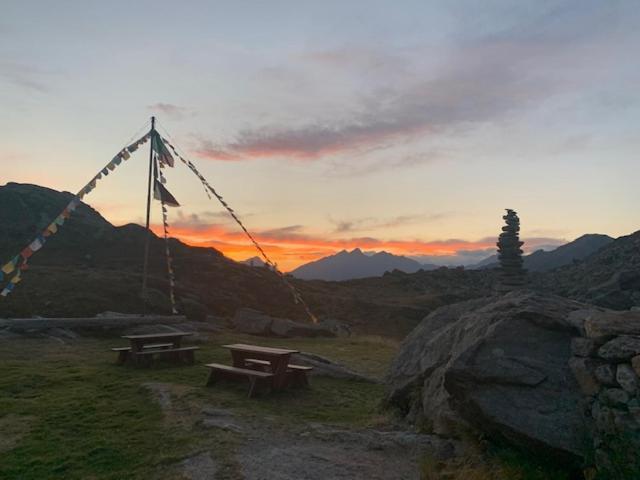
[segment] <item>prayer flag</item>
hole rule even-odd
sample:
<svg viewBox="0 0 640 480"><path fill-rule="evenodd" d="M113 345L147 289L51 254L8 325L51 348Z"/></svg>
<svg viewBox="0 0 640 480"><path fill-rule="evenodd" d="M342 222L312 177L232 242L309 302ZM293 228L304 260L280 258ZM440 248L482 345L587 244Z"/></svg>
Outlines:
<svg viewBox="0 0 640 480"><path fill-rule="evenodd" d="M29 245L28 247L24 248L20 254L25 260L29 258L34 252Z"/></svg>
<svg viewBox="0 0 640 480"><path fill-rule="evenodd" d="M22 278L20 272L19 272L11 279L11 283L9 283L14 285L20 282Z"/></svg>
<svg viewBox="0 0 640 480"><path fill-rule="evenodd" d="M61 214L56 219L54 223L59 226L61 226L63 225L65 221L65 217Z"/></svg>
<svg viewBox="0 0 640 480"><path fill-rule="evenodd" d="M42 248L42 242L37 237L29 246L28 248L31 249L31 254L29 254L29 257L24 257L24 254L23 256L24 258L28 258L34 253L32 252L36 252Z"/></svg>
<svg viewBox="0 0 640 480"><path fill-rule="evenodd" d="M104 176L108 176L109 172L110 171L106 168L104 168L101 172Z"/></svg>
<svg viewBox="0 0 640 480"><path fill-rule="evenodd" d="M10 292L12 290L10 290L6 288L4 289L0 292L0 296L7 297Z"/></svg>
<svg viewBox="0 0 640 480"><path fill-rule="evenodd" d="M152 148L156 155L160 163L161 168L163 164L173 168L174 165L174 160L169 150L164 144L160 134L154 130L152 140Z"/></svg>
<svg viewBox="0 0 640 480"><path fill-rule="evenodd" d="M121 157L118 157L119 159L122 158L125 160L127 160L131 157L130 156L129 152L126 149L121 152ZM118 165L120 162L121 161L118 161Z"/></svg>
<svg viewBox="0 0 640 480"><path fill-rule="evenodd" d="M158 181L156 179L155 183L154 194L154 199L162 201L165 205L170 206L178 207L180 205L173 195Z"/></svg>
<svg viewBox="0 0 640 480"><path fill-rule="evenodd" d="M4 265L1 270L6 274L10 274L15 268L15 264L13 260Z"/></svg>
<svg viewBox="0 0 640 480"><path fill-rule="evenodd" d="M54 234L57 232L58 228L58 227L54 221L53 223L49 225L47 229L50 233Z"/></svg>

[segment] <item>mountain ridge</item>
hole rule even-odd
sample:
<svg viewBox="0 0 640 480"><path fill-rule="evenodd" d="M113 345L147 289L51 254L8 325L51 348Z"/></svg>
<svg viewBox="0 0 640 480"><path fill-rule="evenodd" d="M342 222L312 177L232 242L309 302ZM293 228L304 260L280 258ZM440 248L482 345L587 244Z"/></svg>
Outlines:
<svg viewBox="0 0 640 480"><path fill-rule="evenodd" d="M396 255L383 251L370 254L365 253L359 248L355 248L351 251L343 250L336 253L302 265L290 272L294 277L306 280L316 280L339 281L380 276L387 272L396 270L406 273L414 273L420 270L428 270L438 268L431 265L425 265L407 257Z"/></svg>

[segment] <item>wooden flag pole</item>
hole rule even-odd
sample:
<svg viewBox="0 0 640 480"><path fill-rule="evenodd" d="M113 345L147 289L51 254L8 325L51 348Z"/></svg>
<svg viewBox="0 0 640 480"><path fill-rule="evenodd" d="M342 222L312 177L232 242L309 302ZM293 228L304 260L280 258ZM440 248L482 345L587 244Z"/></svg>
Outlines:
<svg viewBox="0 0 640 480"><path fill-rule="evenodd" d="M153 158L153 135L155 131L155 116L151 116L151 135L149 159L148 187L147 192L146 223L147 237L146 235L144 258L143 272L142 295L144 312L146 315L147 287L147 280L150 242L151 238L150 221L151 194L152 190L153 166L154 165Z"/></svg>

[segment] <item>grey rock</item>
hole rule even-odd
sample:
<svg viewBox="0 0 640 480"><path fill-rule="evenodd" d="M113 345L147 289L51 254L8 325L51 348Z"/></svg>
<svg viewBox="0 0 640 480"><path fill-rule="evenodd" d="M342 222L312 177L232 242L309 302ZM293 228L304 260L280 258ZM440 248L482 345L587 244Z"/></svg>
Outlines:
<svg viewBox="0 0 640 480"><path fill-rule="evenodd" d="M203 452L184 460L180 463L183 478L190 480L210 480L216 477L219 469L218 464L216 463L208 452Z"/></svg>
<svg viewBox="0 0 640 480"><path fill-rule="evenodd" d="M300 352L291 356L292 363L312 367L311 375L327 376L335 378L344 379L374 383L380 383L380 381L374 378L366 376L356 372L341 364L319 355L306 352Z"/></svg>
<svg viewBox="0 0 640 480"><path fill-rule="evenodd" d="M640 355L636 355L638 356L634 356L631 360L631 364L637 376L638 375L640 378Z"/></svg>
<svg viewBox="0 0 640 480"><path fill-rule="evenodd" d="M569 361L569 366L575 377L579 385L581 390L584 395L595 395L600 390L600 384L594 374L595 367L589 359L578 357L572 357Z"/></svg>
<svg viewBox="0 0 640 480"><path fill-rule="evenodd" d="M281 337L287 338L292 337L318 337L322 336L329 337L335 336L335 334L329 327L318 324L303 323L269 316L256 310L248 308L243 308L237 310L232 320L232 323L236 331L253 335Z"/></svg>
<svg viewBox="0 0 640 480"><path fill-rule="evenodd" d="M273 318L256 310L245 308L241 309L237 310L232 320L232 323L235 329L240 332L255 335L262 335L267 336L270 332L270 328Z"/></svg>
<svg viewBox="0 0 640 480"><path fill-rule="evenodd" d="M233 432L236 433L243 433L243 427L234 421L229 419L226 417L206 417L201 420L201 425L206 428L215 428Z"/></svg>
<svg viewBox="0 0 640 480"><path fill-rule="evenodd" d="M584 357L588 357L595 353L597 347L596 342L592 339L581 337L576 337L571 340L571 351L574 356Z"/></svg>
<svg viewBox="0 0 640 480"><path fill-rule="evenodd" d="M609 364L602 364L595 368L594 374L597 380L604 385L609 386L613 386L617 385L615 378L616 372L614 366Z"/></svg>
<svg viewBox="0 0 640 480"><path fill-rule="evenodd" d="M635 356L640 354L640 337L622 335L609 341L599 348L598 355L603 358L609 360L628 360Z"/></svg>
<svg viewBox="0 0 640 480"><path fill-rule="evenodd" d="M414 418L422 418L437 433L453 433L457 426L471 425L489 436L505 438L519 446L576 458L582 456L584 427L579 405L583 397L569 367L571 338L580 333L567 319L570 313L586 306L558 297L537 295L523 290L503 296L475 300L447 306L437 310L423 320L404 341L388 375L387 404L399 406L405 412L414 411Z"/></svg>
<svg viewBox="0 0 640 480"><path fill-rule="evenodd" d="M637 376L630 364L618 364L616 372L616 379L618 384L626 391L630 393L635 393L638 389L639 385L639 381Z"/></svg>
<svg viewBox="0 0 640 480"><path fill-rule="evenodd" d="M605 405L612 406L624 406L629 402L630 398L628 393L624 390L620 388L606 388L599 394L599 398L601 402Z"/></svg>
<svg viewBox="0 0 640 480"><path fill-rule="evenodd" d="M621 312L603 311L601 312L593 312L585 321L585 331L589 337L594 338L618 335L640 335L640 311L625 311Z"/></svg>

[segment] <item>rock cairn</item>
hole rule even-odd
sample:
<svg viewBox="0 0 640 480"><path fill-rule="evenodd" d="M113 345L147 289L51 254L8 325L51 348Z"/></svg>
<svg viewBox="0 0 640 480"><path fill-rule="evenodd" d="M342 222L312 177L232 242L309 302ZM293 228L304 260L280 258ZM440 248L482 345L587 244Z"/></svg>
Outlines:
<svg viewBox="0 0 640 480"><path fill-rule="evenodd" d="M525 271L523 267L522 251L521 246L525 243L519 240L520 220L515 211L511 209L506 209L507 214L502 217L505 221L506 225L502 227L502 232L497 243L498 249L498 256L501 267L501 280L499 286L499 290L504 291L510 291L522 287L525 282Z"/></svg>
<svg viewBox="0 0 640 480"><path fill-rule="evenodd" d="M635 311L615 312L587 312L583 325L582 336L574 338L571 345L572 357L569 364L585 398L582 407L587 426L591 424L594 456L593 460L597 470L609 474L608 478L640 478L640 399L640 312Z"/></svg>

